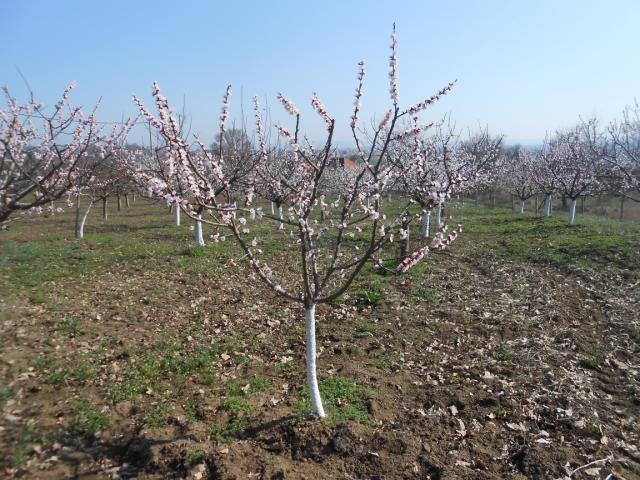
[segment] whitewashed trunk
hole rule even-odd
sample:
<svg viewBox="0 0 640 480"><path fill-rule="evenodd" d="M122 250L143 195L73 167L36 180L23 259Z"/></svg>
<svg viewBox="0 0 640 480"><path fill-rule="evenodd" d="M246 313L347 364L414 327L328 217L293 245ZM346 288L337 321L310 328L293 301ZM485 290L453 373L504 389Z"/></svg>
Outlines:
<svg viewBox="0 0 640 480"><path fill-rule="evenodd" d="M519 203L519 213L524 213L525 204L525 200L521 199Z"/></svg>
<svg viewBox="0 0 640 480"><path fill-rule="evenodd" d="M440 226L442 222L442 217L441 219L442 213L442 204L439 204L436 209L436 222L438 227Z"/></svg>
<svg viewBox="0 0 640 480"><path fill-rule="evenodd" d="M175 222L176 226L180 226L181 224L181 209L179 205L176 205L175 207L176 211Z"/></svg>
<svg viewBox="0 0 640 480"><path fill-rule="evenodd" d="M552 197L551 195L547 195L545 199L544 211L544 215L548 217L551 215Z"/></svg>
<svg viewBox="0 0 640 480"><path fill-rule="evenodd" d="M95 200L90 200L78 227L76 238L79 239L83 239L84 237L84 228L90 211L95 202Z"/></svg>
<svg viewBox="0 0 640 480"><path fill-rule="evenodd" d="M195 221L195 242L198 247L204 247L205 245L203 234L201 216L201 214L198 214L198 220Z"/></svg>
<svg viewBox="0 0 640 480"><path fill-rule="evenodd" d="M273 202L271 202L271 214L274 215L275 215L275 203Z"/></svg>
<svg viewBox="0 0 640 480"><path fill-rule="evenodd" d="M428 212L423 213L422 222L422 234L423 238L428 238L430 235L430 219L431 211L426 211Z"/></svg>
<svg viewBox="0 0 640 480"><path fill-rule="evenodd" d="M325 416L317 380L316 357L315 319L315 304L312 304L307 307L305 312L306 328L306 355L307 381L310 394L312 410L313 414L321 418Z"/></svg>
<svg viewBox="0 0 640 480"><path fill-rule="evenodd" d="M282 221L283 219L283 209L281 205L279 206L278 207L278 217L280 221L278 228L278 230L282 230L284 229L284 225Z"/></svg>
<svg viewBox="0 0 640 480"><path fill-rule="evenodd" d="M577 199L571 199L568 215L568 224L573 225L575 221L575 217L576 209Z"/></svg>

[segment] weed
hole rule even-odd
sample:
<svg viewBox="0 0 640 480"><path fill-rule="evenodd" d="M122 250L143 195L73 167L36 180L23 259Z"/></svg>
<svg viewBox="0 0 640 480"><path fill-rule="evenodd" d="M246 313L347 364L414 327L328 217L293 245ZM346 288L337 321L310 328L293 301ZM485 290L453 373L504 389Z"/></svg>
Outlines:
<svg viewBox="0 0 640 480"><path fill-rule="evenodd" d="M201 450L197 450L189 451L185 456L185 460L189 465L193 465L201 462L205 457L205 452Z"/></svg>
<svg viewBox="0 0 640 480"><path fill-rule="evenodd" d="M10 399L14 397L16 392L11 388L10 387L6 387L4 388L0 388L0 401L5 401Z"/></svg>
<svg viewBox="0 0 640 480"><path fill-rule="evenodd" d="M249 394L258 392L263 391L269 388L272 382L267 378L256 377L251 379L249 383Z"/></svg>
<svg viewBox="0 0 640 480"><path fill-rule="evenodd" d="M365 400L366 397L372 394L372 389L357 384L351 379L344 377L332 377L318 383L324 407L328 417L327 419L330 424L336 424L343 421L351 420L362 423L369 422L369 415ZM300 414L306 414L311 412L311 404L309 390L305 387L301 392L300 396L293 408Z"/></svg>
<svg viewBox="0 0 640 480"><path fill-rule="evenodd" d="M362 289L364 290L359 290L355 292L355 297L361 302L367 305L375 305L382 301L384 297L382 293L378 291L369 289Z"/></svg>
<svg viewBox="0 0 640 480"><path fill-rule="evenodd" d="M434 290L430 288L420 285L414 285L411 290L411 295L422 299L430 303L438 303L440 300L440 295Z"/></svg>
<svg viewBox="0 0 640 480"><path fill-rule="evenodd" d="M580 359L579 364L582 367L587 369L596 370L598 369L600 363L598 359L596 357L590 356L585 356Z"/></svg>
<svg viewBox="0 0 640 480"><path fill-rule="evenodd" d="M511 412L511 410L507 407L503 407L505 406L498 405L492 409L492 411L495 415L499 417L503 417L508 416Z"/></svg>
<svg viewBox="0 0 640 480"><path fill-rule="evenodd" d="M168 405L164 404L160 404L153 407L150 412L148 412L144 419L146 425L152 428L159 428L166 424L167 417Z"/></svg>
<svg viewBox="0 0 640 480"><path fill-rule="evenodd" d="M95 405L92 404L85 401L77 401L72 405L73 413L72 428L76 431L87 436L93 436L98 432L103 430L110 424L110 418L109 414L98 410Z"/></svg>
<svg viewBox="0 0 640 480"><path fill-rule="evenodd" d="M225 424L217 424L210 427L209 432L212 439L220 442L224 442L228 441L229 437L245 429L249 421L253 416L255 411L255 407L245 399L234 397L228 397L223 402L221 408L230 413L230 420Z"/></svg>
<svg viewBox="0 0 640 480"><path fill-rule="evenodd" d="M78 319L65 319L57 325L56 332L61 336L71 338L79 336L83 333L81 326L82 321Z"/></svg>
<svg viewBox="0 0 640 480"><path fill-rule="evenodd" d="M514 355L513 351L510 347L506 345L502 345L495 351L494 356L498 361L508 361L512 359Z"/></svg>
<svg viewBox="0 0 640 480"><path fill-rule="evenodd" d="M276 368L278 375L281 375L287 379L292 379L299 378L302 374L300 367L296 363L292 362L287 362L283 363L279 363Z"/></svg>

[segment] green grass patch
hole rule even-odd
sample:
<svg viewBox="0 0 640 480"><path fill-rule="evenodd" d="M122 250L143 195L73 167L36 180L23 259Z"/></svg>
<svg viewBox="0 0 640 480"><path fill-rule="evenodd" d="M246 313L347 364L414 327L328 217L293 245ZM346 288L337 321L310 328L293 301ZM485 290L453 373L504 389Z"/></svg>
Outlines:
<svg viewBox="0 0 640 480"><path fill-rule="evenodd" d="M348 378L338 376L329 378L319 382L319 388L328 423L335 424L349 420L363 423L370 422L370 418L365 399L373 393L372 389L357 384L352 380ZM311 414L311 403L309 390L306 386L301 392L299 398L294 406L294 410L301 414Z"/></svg>
<svg viewBox="0 0 640 480"><path fill-rule="evenodd" d="M411 289L411 293L412 297L419 298L426 301L426 302L435 304L439 302L441 298L439 294L434 290L430 288L420 285L414 285Z"/></svg>
<svg viewBox="0 0 640 480"><path fill-rule="evenodd" d="M513 349L506 345L501 345L494 353L494 358L499 361L508 361L512 359L514 355Z"/></svg>
<svg viewBox="0 0 640 480"><path fill-rule="evenodd" d="M96 406L85 401L77 401L72 406L73 415L72 426L73 430L87 436L93 436L98 432L103 430L109 426L110 422L110 418L109 414L98 410Z"/></svg>

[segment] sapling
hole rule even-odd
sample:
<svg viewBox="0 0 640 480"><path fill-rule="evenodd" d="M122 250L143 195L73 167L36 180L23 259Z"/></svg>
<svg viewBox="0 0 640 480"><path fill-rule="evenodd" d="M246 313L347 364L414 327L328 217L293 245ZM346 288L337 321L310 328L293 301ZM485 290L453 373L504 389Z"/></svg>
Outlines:
<svg viewBox="0 0 640 480"><path fill-rule="evenodd" d="M389 185L420 163L418 157L412 162L390 161L390 150L396 143L420 134L428 127L412 119L449 91L453 85L449 85L435 95L405 109L398 106L396 35L392 36L390 63L390 108L369 135L363 135L358 126L358 117L365 74L365 63L360 61L354 111L351 120L351 129L359 159L354 176L342 176L346 182L339 190L345 193L334 199L327 196L325 181L336 164L333 142L335 122L316 94L312 95L311 106L324 122L326 134L322 147L317 147L300 134L300 113L292 101L281 95L277 98L294 120L295 128L291 130L281 124L275 127L288 147L276 151L268 147L260 107L254 98L258 163L245 190L244 205L232 204L229 183L224 171L225 155L213 155L196 139L197 150L185 139L174 118L167 102L155 84L153 91L159 113L157 118L138 101L141 112L165 139L168 154L161 157L163 171L172 172L164 178L150 178L149 189L154 195L179 204L190 217L199 218L195 205L203 208L201 222L229 230L238 243L257 278L283 298L301 304L305 311L307 383L309 388L313 414L319 417L325 416L318 386L316 359L316 309L318 304L332 302L342 296L368 262L378 261L395 236L402 234L401 218L410 216L411 201L406 203L397 216L387 217L380 209L382 194ZM248 221L254 213L256 221L281 223L284 234L271 236L287 259L280 270L267 264L261 247L266 240L255 237ZM431 242L406 255L396 272L405 272L434 250L445 248L455 240L461 228L450 230L444 223ZM257 192L264 191L266 186L279 194L283 215L268 213L252 205ZM230 87L223 99L220 130L224 132L229 106ZM412 116L411 124L399 132L400 120ZM289 166L289 170L274 168L273 161ZM283 273L297 271L297 280ZM225 188L220 194L215 193L220 185Z"/></svg>

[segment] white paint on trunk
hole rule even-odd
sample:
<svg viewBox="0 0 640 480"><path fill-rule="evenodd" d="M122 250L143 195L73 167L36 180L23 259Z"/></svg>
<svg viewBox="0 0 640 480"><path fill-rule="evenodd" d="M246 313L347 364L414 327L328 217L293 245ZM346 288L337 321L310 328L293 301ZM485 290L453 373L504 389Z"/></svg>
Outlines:
<svg viewBox="0 0 640 480"><path fill-rule="evenodd" d="M544 210L544 215L548 217L551 215L552 196L551 195L547 195L545 199Z"/></svg>
<svg viewBox="0 0 640 480"><path fill-rule="evenodd" d="M204 247L205 245L202 228L201 214L198 214L198 220L195 221L195 242L198 247Z"/></svg>
<svg viewBox="0 0 640 480"><path fill-rule="evenodd" d="M271 202L271 214L274 215L275 215L275 202Z"/></svg>
<svg viewBox="0 0 640 480"><path fill-rule="evenodd" d="M519 213L524 213L525 204L525 200L521 199L520 198L519 207Z"/></svg>
<svg viewBox="0 0 640 480"><path fill-rule="evenodd" d="M175 222L176 222L176 226L180 226L181 224L181 209L179 205L176 205L175 207L176 211Z"/></svg>
<svg viewBox="0 0 640 480"><path fill-rule="evenodd" d="M438 227L440 226L442 222L442 217L441 219L442 213L442 204L439 204L436 209L436 222Z"/></svg>
<svg viewBox="0 0 640 480"><path fill-rule="evenodd" d="M306 329L306 355L307 381L310 394L312 410L313 414L321 418L325 416L317 380L316 363L316 350L315 327L315 304L312 303L305 311Z"/></svg>
<svg viewBox="0 0 640 480"><path fill-rule="evenodd" d="M428 238L430 235L430 219L431 211L428 211L423 213L422 222L422 234L423 238Z"/></svg>
<svg viewBox="0 0 640 480"><path fill-rule="evenodd" d="M568 215L568 224L573 225L575 221L575 217L576 209L577 199L571 199Z"/></svg>
<svg viewBox="0 0 640 480"><path fill-rule="evenodd" d="M90 200L88 204L84 214L79 225L77 233L77 238L79 239L83 239L84 237L84 228L90 211L95 202L95 200Z"/></svg>
<svg viewBox="0 0 640 480"><path fill-rule="evenodd" d="M280 221L278 228L278 230L282 230L284 229L284 225L282 221L283 219L283 209L281 205L279 206L278 207L278 217Z"/></svg>

